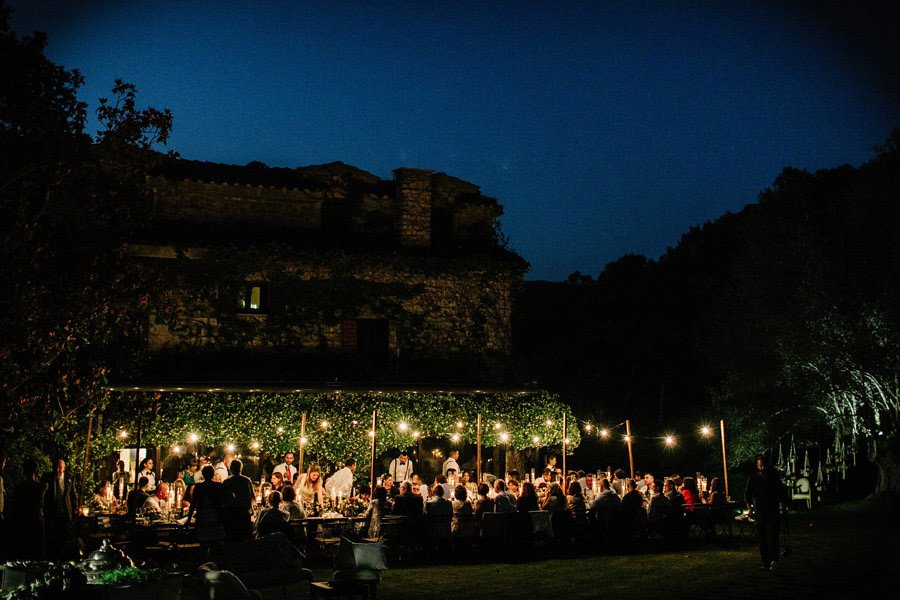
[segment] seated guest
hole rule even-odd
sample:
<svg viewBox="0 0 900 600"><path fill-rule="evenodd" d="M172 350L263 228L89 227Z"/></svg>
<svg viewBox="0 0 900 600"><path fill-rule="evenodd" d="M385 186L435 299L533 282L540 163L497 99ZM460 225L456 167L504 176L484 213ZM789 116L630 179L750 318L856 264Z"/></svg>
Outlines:
<svg viewBox="0 0 900 600"><path fill-rule="evenodd" d="M270 480L272 490L280 490L284 485L284 479L281 473L276 472L272 474Z"/></svg>
<svg viewBox="0 0 900 600"><path fill-rule="evenodd" d="M539 501L534 484L528 481L522 482L522 488L521 493L517 500L517 508L518 512L526 512L539 510Z"/></svg>
<svg viewBox="0 0 900 600"><path fill-rule="evenodd" d="M168 483L163 481L159 483L155 494L149 496L146 500L143 506L143 510L148 510L156 512L160 512L168 508Z"/></svg>
<svg viewBox="0 0 900 600"><path fill-rule="evenodd" d="M648 520L652 523L659 523L668 519L671 512L671 503L668 497L666 497L663 491L663 486L659 481L655 480L650 483L651 495L650 505L648 513Z"/></svg>
<svg viewBox="0 0 900 600"><path fill-rule="evenodd" d="M644 519L646 516L646 511L644 508L644 497L637 489L637 484L634 479L626 479L625 487L626 492L621 501L621 505L622 509L628 512L639 515Z"/></svg>
<svg viewBox="0 0 900 600"><path fill-rule="evenodd" d="M562 489L558 483L552 483L540 506L541 510L552 511L561 510L565 510L567 506L567 501Z"/></svg>
<svg viewBox="0 0 900 600"><path fill-rule="evenodd" d="M585 470L578 470L575 475L575 479L581 486L583 491L587 491L587 476Z"/></svg>
<svg viewBox="0 0 900 600"><path fill-rule="evenodd" d="M719 508L724 506L726 499L719 478L715 477L710 481L709 492L709 504L714 508Z"/></svg>
<svg viewBox="0 0 900 600"><path fill-rule="evenodd" d="M444 498L445 491L442 484L436 483L432 489L432 496L425 504L425 514L429 515L452 516L453 511L451 502Z"/></svg>
<svg viewBox="0 0 900 600"><path fill-rule="evenodd" d="M519 481L515 479L510 478L507 483L507 490L518 499L520 495L520 488Z"/></svg>
<svg viewBox="0 0 900 600"><path fill-rule="evenodd" d="M677 489L674 479L666 478L663 485L663 494L669 499L670 507L670 517L676 520L682 519L684 515L684 499L682 494Z"/></svg>
<svg viewBox="0 0 900 600"><path fill-rule="evenodd" d="M204 469L207 465L211 466L213 465L209 465L209 457L204 455L198 457L198 466L196 471L194 474L194 481L195 485L202 483L205 479L204 474ZM213 471L213 477L214 475L214 469Z"/></svg>
<svg viewBox="0 0 900 600"><path fill-rule="evenodd" d="M543 490L548 489L553 480L553 470L549 467L545 467L543 470L542 476L534 482L536 490L540 493Z"/></svg>
<svg viewBox="0 0 900 600"><path fill-rule="evenodd" d="M290 520L305 518L304 510L297 500L295 490L292 486L286 485L282 487L281 494L282 498L278 508L288 514Z"/></svg>
<svg viewBox="0 0 900 600"><path fill-rule="evenodd" d="M625 473L623 469L619 468L613 472L613 480L611 483L611 489L622 498L627 491Z"/></svg>
<svg viewBox="0 0 900 600"><path fill-rule="evenodd" d="M269 506L258 513L254 526L256 537L260 538L276 532L282 532L291 539L293 534L288 523L290 517L288 513L279 508L282 499L281 493L277 491L273 491L268 498L268 502Z"/></svg>
<svg viewBox="0 0 900 600"><path fill-rule="evenodd" d="M471 479L471 472L468 470L463 470L460 474L460 483L465 486L469 495L473 497L476 492L476 487L475 483Z"/></svg>
<svg viewBox="0 0 900 600"><path fill-rule="evenodd" d="M384 473L381 478L381 485L387 492L387 500L385 508L390 509L394 497L397 493L394 488L395 482L391 474L389 473Z"/></svg>
<svg viewBox="0 0 900 600"><path fill-rule="evenodd" d="M189 488L195 484L195 474L197 473L199 466L199 462L195 459L187 460L183 473L183 480L186 488Z"/></svg>
<svg viewBox="0 0 900 600"><path fill-rule="evenodd" d="M435 477L434 484L436 485L440 485L444 488L444 493L443 497L449 502L449 498L451 498L453 494L453 489L448 482L447 476L439 474ZM433 493L434 489L432 485L429 491Z"/></svg>
<svg viewBox="0 0 900 600"><path fill-rule="evenodd" d="M614 510L622 506L623 502L612 488L608 479L603 478L598 480L598 493L590 508L590 518L594 523L603 524L609 511ZM637 506L640 510L642 499L639 493L635 492L635 496L638 501ZM633 480L629 480L633 490L634 484Z"/></svg>
<svg viewBox="0 0 900 600"><path fill-rule="evenodd" d="M381 536L381 530L387 499L387 488L377 486L372 494L372 499L367 508L362 529L363 534L372 539L379 539Z"/></svg>
<svg viewBox="0 0 900 600"><path fill-rule="evenodd" d="M393 515L410 517L419 516L424 513L424 502L421 496L413 493L412 488L413 484L409 481L404 481L400 484L399 493L394 500L394 504L392 512Z"/></svg>
<svg viewBox="0 0 900 600"><path fill-rule="evenodd" d="M142 509L146 501L150 496L146 489L149 483L149 479L143 476L138 479L137 489L129 491L126 499L127 515L128 517L133 519L139 509Z"/></svg>
<svg viewBox="0 0 900 600"><path fill-rule="evenodd" d="M99 484L92 498L92 503L101 510L105 511L110 509L110 501L112 498L112 485L110 481L105 480Z"/></svg>
<svg viewBox="0 0 900 600"><path fill-rule="evenodd" d="M506 489L505 481L501 479L497 479L494 483L494 512L499 513L513 513L517 512L517 499L510 493Z"/></svg>
<svg viewBox="0 0 900 600"><path fill-rule="evenodd" d="M480 521L483 514L487 512L494 512L494 502L492 498L488 497L490 491L490 487L486 482L482 482L477 487L477 491L474 506L474 512L476 516Z"/></svg>
<svg viewBox="0 0 900 600"><path fill-rule="evenodd" d="M575 515L583 515L586 508L585 498L581 486L578 481L573 481L569 486L569 492L567 498L567 509Z"/></svg>
<svg viewBox="0 0 900 600"><path fill-rule="evenodd" d="M358 487L358 499L362 504L367 506L371 499L371 494L372 494L370 486L364 484Z"/></svg>
<svg viewBox="0 0 900 600"><path fill-rule="evenodd" d="M701 503L700 495L695 478L691 477L685 477L683 481L683 486L681 492L683 499L683 507L686 512L693 513L697 505Z"/></svg>
<svg viewBox="0 0 900 600"><path fill-rule="evenodd" d="M428 500L429 495L429 491L428 486L424 482L419 474L414 474L412 477L412 483L413 481L412 489L413 493L422 496L423 502Z"/></svg>
<svg viewBox="0 0 900 600"><path fill-rule="evenodd" d="M456 486L454 493L454 499L452 503L453 515L451 527L451 533L460 537L475 537L477 532L472 503L468 499L468 493L464 485L460 484Z"/></svg>

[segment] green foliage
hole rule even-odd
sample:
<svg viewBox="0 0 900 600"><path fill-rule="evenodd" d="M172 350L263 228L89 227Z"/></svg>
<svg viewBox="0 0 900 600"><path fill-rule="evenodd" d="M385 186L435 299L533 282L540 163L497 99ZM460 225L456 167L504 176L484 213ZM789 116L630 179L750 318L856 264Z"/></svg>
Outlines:
<svg viewBox="0 0 900 600"><path fill-rule="evenodd" d="M98 575L96 583L111 585L138 585L161 579L165 573L160 569L144 569L136 567L119 567Z"/></svg>
<svg viewBox="0 0 900 600"><path fill-rule="evenodd" d="M115 436L120 427L134 432L135 421L126 421L116 405L133 406L142 402L145 409L144 439L148 443L165 446L185 445L192 433L198 435L201 446L214 446L232 443L248 446L257 441L263 448L280 453L299 446L301 413L308 413L306 452L337 463L352 455L364 466L369 462L372 413L377 409L377 446L380 452L387 448L409 448L417 442L414 436L451 438L457 433L461 443L475 444L477 416L481 412L483 442L485 446L506 445L516 448L534 447L533 436L539 436L539 446L559 446L562 441L562 414L568 414L570 447L578 447L580 437L573 414L556 396L543 392L532 394L504 394L493 396L455 396L429 393L309 394L232 394L212 393L152 395L142 399L128 393L115 394L105 419L106 429L97 446L107 451L116 445ZM507 443L500 440L503 433L510 435ZM400 423L406 423L406 430L401 432Z"/></svg>
<svg viewBox="0 0 900 600"><path fill-rule="evenodd" d="M87 416L103 403L103 387L110 372L129 370L142 358L142 334L147 322L153 280L127 261L126 244L131 231L148 220L150 205L144 182L149 168L159 157L150 147L167 139L172 117L168 112L136 109L134 87L117 80L112 104L102 103L97 115L104 130L95 140L83 131L87 106L76 97L83 80L77 70L67 70L44 57L45 35L19 38L9 29L7 8L0 9L0 63L4 64L0 104L0 275L6 287L0 299L0 395L0 444L39 448L44 454L70 455L74 438L81 437Z"/></svg>
<svg viewBox="0 0 900 600"><path fill-rule="evenodd" d="M76 591L86 582L86 578L77 565L73 563L53 563L37 561L16 561L5 564L6 568L18 568L40 573L40 575L29 584L21 585L16 588L2 591L2 600L40 600L50 597L62 597L63 593Z"/></svg>

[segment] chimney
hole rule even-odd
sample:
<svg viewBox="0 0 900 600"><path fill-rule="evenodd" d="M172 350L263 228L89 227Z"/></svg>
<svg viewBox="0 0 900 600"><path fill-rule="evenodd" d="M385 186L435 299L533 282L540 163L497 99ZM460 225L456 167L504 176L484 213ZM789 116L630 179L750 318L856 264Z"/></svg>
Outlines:
<svg viewBox="0 0 900 600"><path fill-rule="evenodd" d="M431 223L432 195L431 178L432 170L405 168L400 168L393 171L396 188L396 212L395 223L397 238L401 245L407 246L426 247L431 245Z"/></svg>

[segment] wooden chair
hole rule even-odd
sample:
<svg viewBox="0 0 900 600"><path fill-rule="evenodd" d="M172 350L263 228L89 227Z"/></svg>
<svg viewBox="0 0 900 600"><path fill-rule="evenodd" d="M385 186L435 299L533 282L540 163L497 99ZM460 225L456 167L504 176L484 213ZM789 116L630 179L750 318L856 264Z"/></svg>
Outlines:
<svg viewBox="0 0 900 600"><path fill-rule="evenodd" d="M504 513L484 513L481 520L480 537L480 545L484 550L488 552L501 549L505 546L507 539L507 520L508 515Z"/></svg>

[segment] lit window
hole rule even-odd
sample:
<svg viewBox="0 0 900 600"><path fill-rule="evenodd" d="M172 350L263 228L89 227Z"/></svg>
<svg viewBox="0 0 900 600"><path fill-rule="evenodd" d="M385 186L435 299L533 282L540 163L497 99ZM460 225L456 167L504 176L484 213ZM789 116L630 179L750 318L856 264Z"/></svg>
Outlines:
<svg viewBox="0 0 900 600"><path fill-rule="evenodd" d="M237 295L237 308L239 312L265 312L266 308L266 290L263 284L255 283L251 283L238 290Z"/></svg>

